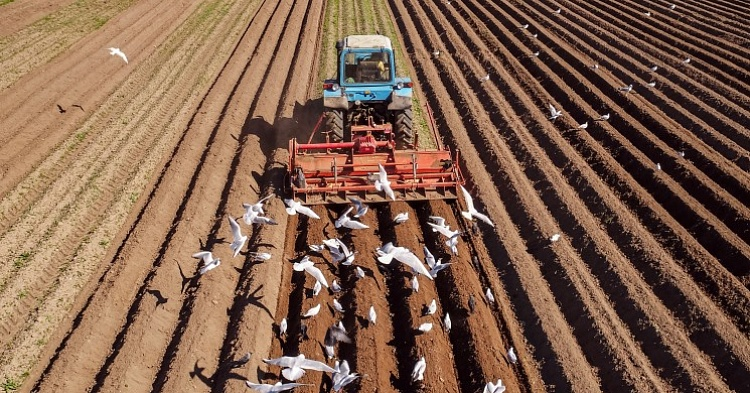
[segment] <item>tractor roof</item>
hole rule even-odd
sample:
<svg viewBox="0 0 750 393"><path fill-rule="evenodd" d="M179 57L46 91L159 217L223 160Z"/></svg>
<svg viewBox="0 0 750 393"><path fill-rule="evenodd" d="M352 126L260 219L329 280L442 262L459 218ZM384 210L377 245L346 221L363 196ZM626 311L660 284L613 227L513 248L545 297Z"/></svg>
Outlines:
<svg viewBox="0 0 750 393"><path fill-rule="evenodd" d="M344 48L382 48L392 49L391 42L390 38L382 35L351 35L344 38Z"/></svg>

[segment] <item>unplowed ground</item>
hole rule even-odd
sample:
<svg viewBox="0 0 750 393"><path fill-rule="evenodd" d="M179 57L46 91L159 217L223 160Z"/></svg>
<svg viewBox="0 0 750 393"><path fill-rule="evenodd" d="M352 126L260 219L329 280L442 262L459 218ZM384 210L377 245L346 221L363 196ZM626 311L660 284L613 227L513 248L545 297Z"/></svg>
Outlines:
<svg viewBox="0 0 750 393"><path fill-rule="evenodd" d="M245 391L244 380L276 383L281 371L261 359L298 354L324 361L322 342L327 327L341 320L354 342L337 346L337 355L362 376L347 391L478 392L487 381L502 379L510 391L750 391L750 119L750 3L741 1L665 1L598 0L580 1L262 0L182 1L17 0L0 6L0 269L0 382L5 390L57 392ZM272 197L265 211L278 225L242 227L249 238L247 250L272 253L271 260L256 263L245 251L232 259L227 215L241 216L242 204L281 191L290 137L307 138L321 112L320 81L333 75L335 40L350 33L391 35L399 52L400 68L417 82L419 103L432 107L443 142L460 150L463 171L477 207L494 221L495 227L467 221L460 214L464 201L402 202L375 206L361 219L370 229L337 231L333 223L345 206L314 207L321 220L286 215L282 199ZM381 265L374 250L387 241L409 248L421 257L424 245L450 266L433 281L420 277L420 291L411 290L412 272L400 264ZM336 265L327 253L310 253L307 246L338 236L357 254L353 266ZM314 278L291 268L305 253L343 291L312 294ZM462 231L456 256L427 224L435 214ZM310 371L302 379L301 392L329 391L331 375ZM222 265L201 277L191 253L212 250ZM424 382L412 382L411 369L421 355L427 362ZM121 47L130 64L108 54L107 47ZM564 112L559 119L549 121L549 103ZM424 317L423 308L435 298L438 312ZM248 363L232 369L232 361L251 351ZM290 321L286 336L276 334L282 317ZM505 353L513 345L520 361L511 365ZM410 220L396 226L391 218L408 211ZM302 314L321 303L319 315L302 319ZM416 334L423 321L435 324L431 332ZM376 325L366 321L371 305L378 313ZM347 311L339 315L331 305L335 297ZM447 313L453 322L450 332L442 324ZM484 300L488 287L497 301ZM355 265L367 274L358 280Z"/></svg>

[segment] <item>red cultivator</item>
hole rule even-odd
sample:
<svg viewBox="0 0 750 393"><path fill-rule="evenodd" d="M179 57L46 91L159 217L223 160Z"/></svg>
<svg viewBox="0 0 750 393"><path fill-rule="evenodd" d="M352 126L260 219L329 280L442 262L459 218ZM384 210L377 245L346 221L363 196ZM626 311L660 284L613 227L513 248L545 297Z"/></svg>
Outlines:
<svg viewBox="0 0 750 393"><path fill-rule="evenodd" d="M464 182L458 163L458 150L454 154L442 145L428 107L429 127L438 146L435 150L414 148L397 150L390 123L375 125L370 120L368 125L351 126L350 142L299 143L293 138L289 144L290 159L287 184L293 197L299 198L305 205L349 203L348 197L355 196L366 202L390 202L383 193L376 190L374 183L378 178L379 163L385 168L397 199L409 201L439 199L456 199L458 185ZM319 121L310 138L312 139L321 122Z"/></svg>

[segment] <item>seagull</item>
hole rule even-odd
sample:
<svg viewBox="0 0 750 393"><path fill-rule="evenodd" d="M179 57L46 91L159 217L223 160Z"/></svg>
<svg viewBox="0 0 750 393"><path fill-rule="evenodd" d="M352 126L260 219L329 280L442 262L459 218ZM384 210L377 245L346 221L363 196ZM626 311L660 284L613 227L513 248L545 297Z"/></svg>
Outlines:
<svg viewBox="0 0 750 393"><path fill-rule="evenodd" d="M683 151L679 151L678 154L679 156L684 158L685 156L685 152Z"/></svg>
<svg viewBox="0 0 750 393"><path fill-rule="evenodd" d="M586 129L588 126L588 122L584 122L586 123L579 124L578 129Z"/></svg>
<svg viewBox="0 0 750 393"><path fill-rule="evenodd" d="M540 55L540 51L538 50L536 51L531 53L531 56L534 57L538 57Z"/></svg>
<svg viewBox="0 0 750 393"><path fill-rule="evenodd" d="M489 287L486 289L485 296L487 300L490 305L494 304L495 300L494 296L492 293L490 288Z"/></svg>
<svg viewBox="0 0 750 393"><path fill-rule="evenodd" d="M352 341L343 329L336 325L333 325L327 329L324 340L324 345L327 358L330 359L335 356L335 352L334 348L337 342L351 343Z"/></svg>
<svg viewBox="0 0 750 393"><path fill-rule="evenodd" d="M348 248L340 239L336 238L337 239L328 239L326 244L329 248L332 258L336 263L340 263L343 265L351 265L355 258L355 254L348 249Z"/></svg>
<svg viewBox="0 0 750 393"><path fill-rule="evenodd" d="M624 91L625 93L626 94L632 91L633 87L632 83L627 86L618 88L619 91Z"/></svg>
<svg viewBox="0 0 750 393"><path fill-rule="evenodd" d="M595 70L597 70L599 67L600 66L596 63L593 64L589 67Z"/></svg>
<svg viewBox="0 0 750 393"><path fill-rule="evenodd" d="M377 315L373 305L370 306L368 318L369 322L375 325L376 323Z"/></svg>
<svg viewBox="0 0 750 393"><path fill-rule="evenodd" d="M115 55L116 55L123 59L126 64L128 64L128 60L125 54L118 48L111 47L109 48L108 48L110 52L109 54L114 56Z"/></svg>
<svg viewBox="0 0 750 393"><path fill-rule="evenodd" d="M248 252L247 255L250 256L252 261L265 261L269 260L272 256L270 253L264 252Z"/></svg>
<svg viewBox="0 0 750 393"><path fill-rule="evenodd" d="M394 202L396 199L395 195L391 187L391 181L388 180L388 176L386 171L384 167L380 163L378 164L379 170L379 175L378 180L376 180L374 185L377 191L383 191L387 197L390 197Z"/></svg>
<svg viewBox="0 0 750 393"><path fill-rule="evenodd" d="M313 307L306 312L305 313L302 317L304 318L308 318L316 316L319 313L321 306L320 302L317 306ZM293 380L295 379L288 378L287 379Z"/></svg>
<svg viewBox="0 0 750 393"><path fill-rule="evenodd" d="M676 8L676 4L672 4L669 6L670 10L674 10Z"/></svg>
<svg viewBox="0 0 750 393"><path fill-rule="evenodd" d="M244 222L248 225L256 224L267 225L279 225L275 220L268 217L263 216L259 215L259 213L254 211L248 210L243 216Z"/></svg>
<svg viewBox="0 0 750 393"><path fill-rule="evenodd" d="M689 57L687 58L682 61L682 64L686 64L690 63L691 59Z"/></svg>
<svg viewBox="0 0 750 393"><path fill-rule="evenodd" d="M313 287L313 291L312 293L314 297L318 295L320 292L322 288L320 281L316 281Z"/></svg>
<svg viewBox="0 0 750 393"><path fill-rule="evenodd" d="M473 313L475 310L476 306L476 302L474 297L473 294L470 294L469 296L468 305L470 313Z"/></svg>
<svg viewBox="0 0 750 393"><path fill-rule="evenodd" d="M365 278L365 276L366 276L364 271L361 267L357 266L356 265L355 273L356 271L356 276L360 279Z"/></svg>
<svg viewBox="0 0 750 393"><path fill-rule="evenodd" d="M450 226L445 225L443 226L428 222L428 225L432 227L434 231L438 232L448 238L451 238L461 233L461 232L457 230L455 231L451 231L449 227Z"/></svg>
<svg viewBox="0 0 750 393"><path fill-rule="evenodd" d="M241 233L241 229L239 225L234 218L228 215L228 218L233 236L233 240L230 245L230 249L234 252L233 257L237 256L244 245L248 238Z"/></svg>
<svg viewBox="0 0 750 393"><path fill-rule="evenodd" d="M453 263L443 263L442 264L441 259L438 259L433 266L430 266L430 273L433 278L436 278L437 274L441 271L449 267ZM449 245L450 248L454 247ZM454 253L457 254L457 251ZM457 243L457 238L456 241Z"/></svg>
<svg viewBox="0 0 750 393"><path fill-rule="evenodd" d="M437 306L436 301L437 300L433 299L427 308L425 315L433 315L437 310Z"/></svg>
<svg viewBox="0 0 750 393"><path fill-rule="evenodd" d="M412 289L416 292L420 291L419 290L419 285L418 278L417 280L418 275L414 275L411 281Z"/></svg>
<svg viewBox="0 0 750 393"><path fill-rule="evenodd" d="M451 328L452 324L450 317L448 313L446 313L446 314L443 321L444 327L447 333L450 333Z"/></svg>
<svg viewBox="0 0 750 393"><path fill-rule="evenodd" d="M561 10L562 12L561 8L559 8L553 12L556 14L561 14Z"/></svg>
<svg viewBox="0 0 750 393"><path fill-rule="evenodd" d="M370 227L365 224L361 223L362 222L352 220L348 215L352 210L355 206L350 206L335 222L335 227L338 228L342 227L350 229L366 229Z"/></svg>
<svg viewBox="0 0 750 393"><path fill-rule="evenodd" d="M331 285L330 289L335 293L337 293L341 291L342 289L335 279L334 279Z"/></svg>
<svg viewBox="0 0 750 393"><path fill-rule="evenodd" d="M279 336L284 335L286 335L287 328L288 326L287 319L285 318L283 318L279 325Z"/></svg>
<svg viewBox="0 0 750 393"><path fill-rule="evenodd" d="M656 65L653 66L649 68L650 70L650 72L654 72L657 71L659 67Z"/></svg>
<svg viewBox="0 0 750 393"><path fill-rule="evenodd" d="M426 323L422 323L418 328L419 331L423 333L426 333L432 330L433 326L433 324L428 322L424 322Z"/></svg>
<svg viewBox="0 0 750 393"><path fill-rule="evenodd" d="M427 264L430 268L434 267L435 263L435 259L433 255L429 250L426 245L422 247L425 254L425 260Z"/></svg>
<svg viewBox="0 0 750 393"><path fill-rule="evenodd" d="M248 363L252 355L252 352L248 352L240 358L231 362L230 365L231 368L238 368Z"/></svg>
<svg viewBox="0 0 750 393"><path fill-rule="evenodd" d="M219 266L221 262L219 258L214 259L211 252L207 251L202 251L192 255L193 258L202 258L204 266L200 268L199 273L202 275L211 270Z"/></svg>
<svg viewBox="0 0 750 393"><path fill-rule="evenodd" d="M555 233L549 238L550 242L557 242L561 237L562 236L558 233Z"/></svg>
<svg viewBox="0 0 750 393"><path fill-rule="evenodd" d="M315 219L321 219L312 209L301 204L301 202L290 199L284 199L284 201L287 206L286 210L289 215L296 215L297 213L305 215Z"/></svg>
<svg viewBox="0 0 750 393"><path fill-rule="evenodd" d="M440 51L438 50L434 50L432 53L432 54L435 58L439 57L440 53Z"/></svg>
<svg viewBox="0 0 750 393"><path fill-rule="evenodd" d="M652 15L650 11L646 11L648 12L644 12L644 14L645 16L650 17Z"/></svg>
<svg viewBox="0 0 750 393"><path fill-rule="evenodd" d="M313 360L306 359L304 354L301 354L295 357L285 356L275 359L262 359L267 364L283 367L282 376L289 380L294 381L300 378L305 374L305 369L332 373L336 372L336 370L322 362Z"/></svg>
<svg viewBox="0 0 750 393"><path fill-rule="evenodd" d="M493 227L495 226L489 218L485 215L480 213L475 209L472 198L468 191L461 185L460 187L464 197L467 207L467 211L461 211L462 216L463 216L467 219L472 220L472 217L475 217Z"/></svg>
<svg viewBox="0 0 750 393"><path fill-rule="evenodd" d="M412 268L417 273L425 275L431 280L433 279L429 272L418 257L411 251L403 247L394 247L391 242L387 243L377 250L378 261L383 264L390 264L393 259L395 259L404 264Z"/></svg>
<svg viewBox="0 0 750 393"><path fill-rule="evenodd" d="M403 212L401 213L400 213L393 219L395 224L399 224L404 222L408 220L409 217L408 212Z"/></svg>
<svg viewBox="0 0 750 393"><path fill-rule="evenodd" d="M423 375L425 371L426 367L426 363L425 358L423 355L418 362L415 365L412 372L411 377L413 382L420 381L424 380L423 379Z"/></svg>
<svg viewBox="0 0 750 393"><path fill-rule="evenodd" d="M519 27L523 29L528 29L529 25L528 23L526 24L524 24Z"/></svg>
<svg viewBox="0 0 750 393"><path fill-rule="evenodd" d="M359 377L357 373L350 373L350 369L347 361L343 360L340 364L336 361L336 367L333 367L338 371L332 375L333 389L334 392L338 392L345 386L353 381Z"/></svg>
<svg viewBox="0 0 750 393"><path fill-rule="evenodd" d="M538 37L538 33L535 33L531 35L533 39L534 38L537 38Z"/></svg>
<svg viewBox="0 0 750 393"><path fill-rule="evenodd" d="M343 307L340 303L335 297L333 300L333 308L337 311L341 313L344 313L345 311Z"/></svg>
<svg viewBox="0 0 750 393"><path fill-rule="evenodd" d="M459 234L456 234L445 242L446 246L450 249L453 255L457 255L458 254L457 243L458 245Z"/></svg>
<svg viewBox="0 0 750 393"><path fill-rule="evenodd" d="M648 83L647 82L647 86L651 87L655 87L656 85L656 81L652 81Z"/></svg>
<svg viewBox="0 0 750 393"><path fill-rule="evenodd" d="M661 167L660 163L656 163L656 169L657 171L661 171L662 168Z"/></svg>
<svg viewBox="0 0 750 393"><path fill-rule="evenodd" d="M507 354L509 360L512 364L516 364L518 360L513 347L511 346L508 351Z"/></svg>
<svg viewBox="0 0 750 393"><path fill-rule="evenodd" d="M254 212L260 215L265 215L265 213L263 209L263 206L264 202L271 198L274 195L272 194L269 195L261 199L257 202L253 204L245 203L243 203L243 207L247 210L245 214L247 214L250 212Z"/></svg>
<svg viewBox="0 0 750 393"><path fill-rule="evenodd" d="M505 392L506 388L503 384L501 380L502 379L498 379L496 383L491 382L491 381L486 384L482 393L501 393Z"/></svg>
<svg viewBox="0 0 750 393"><path fill-rule="evenodd" d="M482 82L482 83L489 80L491 75L487 74L484 76L479 78L480 82Z"/></svg>
<svg viewBox="0 0 750 393"><path fill-rule="evenodd" d="M328 289L329 286L325 277L320 269L314 266L314 262L309 259L309 256L305 255L302 260L293 264L293 270L298 272L305 271L315 278L319 282Z"/></svg>
<svg viewBox="0 0 750 393"><path fill-rule="evenodd" d="M551 120L554 120L559 117L563 115L562 111L558 110L551 104L549 104L550 114L552 115L548 118Z"/></svg>
<svg viewBox="0 0 750 393"><path fill-rule="evenodd" d="M348 197L349 201L353 203L355 208L356 208L356 213L352 215L354 218L358 218L362 217L368 212L369 208L369 207L362 202L362 201L355 197Z"/></svg>
<svg viewBox="0 0 750 393"><path fill-rule="evenodd" d="M437 226L447 229L450 227L444 223L446 222L445 218L438 216L429 216L429 219L434 221ZM436 228L432 228L433 233L438 231Z"/></svg>
<svg viewBox="0 0 750 393"><path fill-rule="evenodd" d="M247 387L251 388L260 393L275 393L290 390L297 387L304 386L313 386L309 384L292 383L288 383L282 384L279 380L275 385L265 384L259 384L251 382L249 380L245 382Z"/></svg>
<svg viewBox="0 0 750 393"><path fill-rule="evenodd" d="M603 115L602 115L596 120L599 121L605 121L609 120L610 116L610 114L608 113Z"/></svg>

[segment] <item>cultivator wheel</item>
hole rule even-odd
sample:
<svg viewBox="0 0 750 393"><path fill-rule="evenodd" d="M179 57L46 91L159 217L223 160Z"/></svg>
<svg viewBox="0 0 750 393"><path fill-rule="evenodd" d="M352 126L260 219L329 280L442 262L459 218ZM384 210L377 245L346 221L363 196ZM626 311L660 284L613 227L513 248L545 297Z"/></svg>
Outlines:
<svg viewBox="0 0 750 393"><path fill-rule="evenodd" d="M326 130L332 142L340 142L344 140L344 114L342 110L330 109L326 114Z"/></svg>
<svg viewBox="0 0 750 393"><path fill-rule="evenodd" d="M413 117L411 108L396 112L394 127L394 131L396 135L396 149L401 150L412 148L414 144Z"/></svg>

